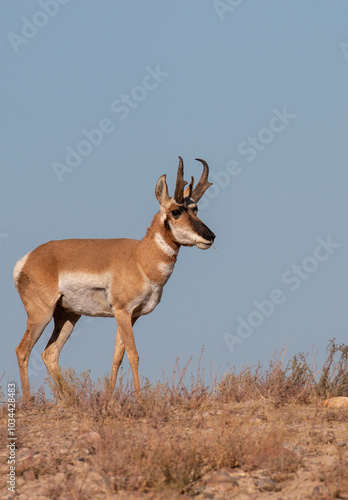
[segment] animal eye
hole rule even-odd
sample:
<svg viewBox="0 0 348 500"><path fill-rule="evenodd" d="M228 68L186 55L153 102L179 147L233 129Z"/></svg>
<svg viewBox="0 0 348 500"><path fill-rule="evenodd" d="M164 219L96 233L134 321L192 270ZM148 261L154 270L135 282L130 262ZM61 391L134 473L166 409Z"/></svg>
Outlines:
<svg viewBox="0 0 348 500"><path fill-rule="evenodd" d="M199 212L198 211L198 207L195 207L191 210L195 213Z"/></svg>
<svg viewBox="0 0 348 500"><path fill-rule="evenodd" d="M175 209L171 211L171 215L175 218L179 218L181 214L181 211L177 209Z"/></svg>

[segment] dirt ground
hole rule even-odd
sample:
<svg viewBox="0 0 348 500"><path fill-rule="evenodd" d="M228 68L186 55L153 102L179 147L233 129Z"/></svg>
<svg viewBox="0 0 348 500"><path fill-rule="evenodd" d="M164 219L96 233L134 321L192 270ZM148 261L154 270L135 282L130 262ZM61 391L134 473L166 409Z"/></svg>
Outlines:
<svg viewBox="0 0 348 500"><path fill-rule="evenodd" d="M348 408L324 408L320 403L275 405L267 401L260 400L238 403L213 403L202 410L174 409L165 413L109 414L107 410L97 415L51 403L18 409L16 417L16 494L8 492L9 455L7 427L7 414L3 412L1 418L0 479L0 498L5 499L119 499L169 499L173 498L220 499L313 499L348 498Z"/></svg>

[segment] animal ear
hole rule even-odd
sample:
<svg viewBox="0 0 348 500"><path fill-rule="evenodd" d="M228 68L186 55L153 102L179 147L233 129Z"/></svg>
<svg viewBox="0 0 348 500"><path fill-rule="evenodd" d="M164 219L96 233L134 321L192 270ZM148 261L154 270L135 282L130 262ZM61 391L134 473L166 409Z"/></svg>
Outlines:
<svg viewBox="0 0 348 500"><path fill-rule="evenodd" d="M156 197L159 202L161 206L165 207L169 203L170 199L168 191L168 187L166 181L166 175L162 175L159 179L156 185L155 193Z"/></svg>

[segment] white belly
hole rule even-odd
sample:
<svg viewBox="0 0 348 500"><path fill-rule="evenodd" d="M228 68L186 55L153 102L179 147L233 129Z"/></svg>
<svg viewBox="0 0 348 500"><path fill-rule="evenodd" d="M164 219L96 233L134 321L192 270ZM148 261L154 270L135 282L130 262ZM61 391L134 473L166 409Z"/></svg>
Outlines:
<svg viewBox="0 0 348 500"><path fill-rule="evenodd" d="M113 317L114 315L109 299L110 274L95 275L80 273L65 273L59 277L59 291L62 295L61 300L62 306L78 314L92 316Z"/></svg>

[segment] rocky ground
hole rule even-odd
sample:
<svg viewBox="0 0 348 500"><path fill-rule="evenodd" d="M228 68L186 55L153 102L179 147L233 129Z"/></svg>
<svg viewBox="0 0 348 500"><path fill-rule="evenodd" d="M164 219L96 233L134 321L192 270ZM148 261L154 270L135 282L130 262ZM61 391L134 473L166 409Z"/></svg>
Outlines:
<svg viewBox="0 0 348 500"><path fill-rule="evenodd" d="M266 399L239 403L211 403L202 408L169 408L165 411L152 410L127 412L102 410L96 413L51 403L19 408L16 415L16 495L8 491L7 476L9 470L7 440L7 414L3 411L1 419L0 478L0 498L37 499L167 499L178 498L215 499L313 499L348 498L348 407L324 407L321 401L304 405L294 404L276 405Z"/></svg>

